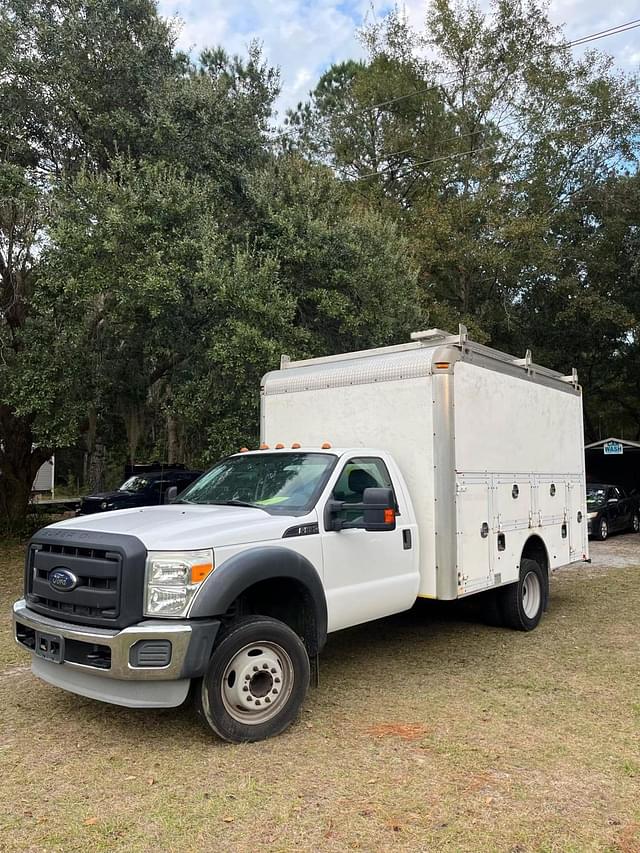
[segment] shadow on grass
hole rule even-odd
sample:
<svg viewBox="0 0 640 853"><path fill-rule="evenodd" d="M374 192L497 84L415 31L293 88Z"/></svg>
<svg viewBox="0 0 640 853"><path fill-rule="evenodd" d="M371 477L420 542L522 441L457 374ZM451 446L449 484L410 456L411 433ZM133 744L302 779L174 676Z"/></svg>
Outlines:
<svg viewBox="0 0 640 853"><path fill-rule="evenodd" d="M322 715L322 708L340 692L344 695L346 707L357 701L358 692L379 690L382 680L389 695L406 688L406 680L442 680L455 671L457 679L473 681L481 670L499 655L503 659L519 653L515 638L528 636L495 626L485 598L479 595L469 599L450 602L419 600L411 610L332 634L321 657L321 685L319 690L310 690L307 707ZM73 695L47 685L41 685L47 692L47 712L50 719L71 721L77 737L83 737L92 731L107 744L138 750L142 744L154 753L175 749L175 739L178 734L185 748L224 746L198 718L190 697L181 707L165 709L128 709ZM571 596L559 590L552 600L553 616L571 607Z"/></svg>

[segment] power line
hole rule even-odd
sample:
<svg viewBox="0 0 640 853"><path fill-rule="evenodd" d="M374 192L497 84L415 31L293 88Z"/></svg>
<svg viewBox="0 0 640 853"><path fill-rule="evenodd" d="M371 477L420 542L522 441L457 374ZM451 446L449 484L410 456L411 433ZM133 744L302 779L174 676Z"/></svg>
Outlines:
<svg viewBox="0 0 640 853"><path fill-rule="evenodd" d="M494 149L495 145L487 145L479 148L471 149L460 152L455 152L421 161L411 164L406 167L404 172L396 177L405 177L409 175L419 167L432 164L438 162L476 154L485 151ZM602 126L610 121L606 119L594 122L593 121L585 122L577 125L572 129L576 130L586 127ZM382 171L377 171L364 174L353 178L352 182L359 181L371 177L376 177L384 176L388 172ZM557 135L564 132L563 130L553 130L541 135L538 139L544 139L550 136Z"/></svg>
<svg viewBox="0 0 640 853"><path fill-rule="evenodd" d="M613 27L586 35L574 40L561 44L549 46L549 50L564 50L623 33L640 27L640 19L635 19ZM377 109L414 97L431 92L440 86L455 82L461 76L457 74L447 79L409 93L363 107L357 110L345 113L342 117L347 118L355 117L372 110ZM273 142L300 129L298 125L292 125L269 138L268 142ZM470 79L476 79L481 75L492 73L492 69L485 69Z"/></svg>
<svg viewBox="0 0 640 853"><path fill-rule="evenodd" d="M482 133L485 127L457 134L437 140L435 144L438 145L448 142L454 142L467 137ZM495 130L501 131L506 130L513 126L517 127L520 121L515 117L500 124L499 122L490 126ZM384 155L384 159L389 159L393 157L397 157L415 152L416 146L398 151L393 151ZM371 175L382 174L381 172L372 172Z"/></svg>
<svg viewBox="0 0 640 853"><path fill-rule="evenodd" d="M640 19L636 19L625 23L596 33L581 37L566 44L567 48L583 45L582 44L597 40L629 31L634 29L640 26Z"/></svg>

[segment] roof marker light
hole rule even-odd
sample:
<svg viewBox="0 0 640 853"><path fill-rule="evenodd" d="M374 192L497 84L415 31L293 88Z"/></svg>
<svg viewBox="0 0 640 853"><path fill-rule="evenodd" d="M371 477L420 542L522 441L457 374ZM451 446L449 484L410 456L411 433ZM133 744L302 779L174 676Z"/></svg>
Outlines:
<svg viewBox="0 0 640 853"><path fill-rule="evenodd" d="M434 365L437 369L445 369L449 367L451 363L447 362L435 362Z"/></svg>
<svg viewBox="0 0 640 853"><path fill-rule="evenodd" d="M240 453L244 453L249 452L249 448L245 447L241 447L239 451Z"/></svg>
<svg viewBox="0 0 640 853"><path fill-rule="evenodd" d="M264 444L261 444L259 449L261 450L265 450L270 449L268 444L262 443Z"/></svg>
<svg viewBox="0 0 640 853"><path fill-rule="evenodd" d="M278 443L275 445L275 449L284 449L285 445L282 443Z"/></svg>
<svg viewBox="0 0 640 853"><path fill-rule="evenodd" d="M291 444L292 449L298 449L301 447L300 443L296 442L295 442Z"/></svg>
<svg viewBox="0 0 640 853"><path fill-rule="evenodd" d="M321 449L330 449L331 447L331 443L330 443L327 441L326 441L321 445Z"/></svg>

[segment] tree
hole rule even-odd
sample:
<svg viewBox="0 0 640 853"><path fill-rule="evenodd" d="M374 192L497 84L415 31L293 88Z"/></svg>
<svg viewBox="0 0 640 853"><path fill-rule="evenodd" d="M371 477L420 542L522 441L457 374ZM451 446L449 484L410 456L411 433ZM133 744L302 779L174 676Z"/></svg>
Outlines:
<svg viewBox="0 0 640 853"><path fill-rule="evenodd" d="M158 18L152 0L127 0L116 5L106 0L63 0L54 4L37 0L0 0L0 25L4 40L0 53L0 93L4 118L0 131L0 436L0 514L10 523L24 515L35 471L53 448L73 435L77 411L68 401L69 376L54 358L62 352L60 343L72 334L61 328L61 318L34 312L39 276L39 263L52 214L50 193L53 182L68 182L81 169L103 171L116 151L139 152L146 144L145 114L165 75L176 73L172 28ZM49 343L48 351L42 349L42 332Z"/></svg>
<svg viewBox="0 0 640 853"><path fill-rule="evenodd" d="M175 453L177 429L171 414L171 374L184 360L179 346L188 337L172 323L169 331L177 336L169 347L159 318L180 292L197 254L186 215L201 229L205 210L218 229L233 230L244 220L245 176L268 156L262 139L277 87L277 73L263 64L257 46L251 45L246 61L218 50L204 52L196 63L176 51L173 26L159 17L153 0L66 0L53 4L30 0L0 0L0 23L8 35L0 50L0 95L12 118L0 128L0 273L2 277L0 347L4 356L0 368L0 516L11 522L24 514L35 470L57 445L76 440L81 428L92 451L99 429L114 430L104 413L110 405L125 424L130 457L147 437L149 405L166 419ZM130 370L136 360L148 367L147 373ZM165 191L176 191L173 201Z"/></svg>
<svg viewBox="0 0 640 853"><path fill-rule="evenodd" d="M476 338L519 353L530 346L549 357L551 365L566 370L567 353L599 353L609 350L630 358L628 340L636 317L619 280L611 297L611 259L595 249L609 232L612 211L603 209L602 199L637 169L640 116L637 81L614 71L611 59L595 50L575 59L560 29L551 25L542 6L534 0L499 0L485 16L475 5L432 0L424 31L415 33L397 10L362 31L368 61L329 68L307 102L290 116L289 145L335 169L355 198L399 221L419 265L419 284L432 324L451 328L463 321ZM553 350L546 342L562 338L564 347Z"/></svg>
<svg viewBox="0 0 640 853"><path fill-rule="evenodd" d="M262 374L277 366L283 351L296 357L401 340L421 321L414 272L407 245L394 226L375 214L359 211L329 171L292 156L270 162L246 178L243 207L250 213L230 230L223 214L225 191L215 179L188 175L188 170L162 164L136 164L124 161L106 177L83 176L61 200L51 244L43 257L43 302L64 317L77 310L85 318L78 350L87 354L77 372L81 388L91 388L90 398L98 410L121 412L126 425L129 454L132 459L158 411L169 419L171 440L199 464L258 440L258 390Z"/></svg>

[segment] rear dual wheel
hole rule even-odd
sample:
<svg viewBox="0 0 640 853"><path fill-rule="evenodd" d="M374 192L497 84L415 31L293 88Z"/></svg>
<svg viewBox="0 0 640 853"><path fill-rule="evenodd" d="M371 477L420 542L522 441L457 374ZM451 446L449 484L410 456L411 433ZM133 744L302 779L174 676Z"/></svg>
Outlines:
<svg viewBox="0 0 640 853"><path fill-rule="evenodd" d="M310 674L309 658L300 637L282 622L265 616L251 616L239 620L229 627L214 650L206 673L196 685L195 694L196 709L208 726L223 740L236 743L256 741L277 735L286 729L297 716L308 689Z"/></svg>
<svg viewBox="0 0 640 853"><path fill-rule="evenodd" d="M502 624L513 629L525 631L532 631L539 623L546 605L548 593L548 583L546 573L536 561L524 557L521 561L519 580L515 583L504 587L498 591L497 602Z"/></svg>

